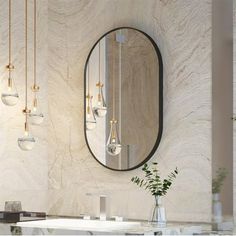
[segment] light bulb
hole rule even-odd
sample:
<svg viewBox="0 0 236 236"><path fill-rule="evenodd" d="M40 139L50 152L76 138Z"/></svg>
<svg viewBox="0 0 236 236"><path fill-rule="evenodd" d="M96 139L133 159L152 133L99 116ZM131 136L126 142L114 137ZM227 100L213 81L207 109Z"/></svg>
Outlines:
<svg viewBox="0 0 236 236"><path fill-rule="evenodd" d="M14 84L14 80L13 79L9 77L7 80L3 81L1 99L4 104L8 106L12 106L16 105L19 99L19 97L18 93Z"/></svg>
<svg viewBox="0 0 236 236"><path fill-rule="evenodd" d="M33 102L33 108L30 114L29 115L29 119L31 124L35 125L39 125L43 122L44 118L44 116L42 112L41 112L39 107L38 105L37 98L35 98Z"/></svg>
<svg viewBox="0 0 236 236"><path fill-rule="evenodd" d="M116 156L116 155L120 154L121 150L122 150L122 146L119 139L117 131L117 121L113 119L113 120L110 121L111 126L110 127L110 132L106 147L106 151L112 156Z"/></svg>
<svg viewBox="0 0 236 236"><path fill-rule="evenodd" d="M19 146L21 150L26 151L32 150L35 144L35 140L31 133L29 132L28 128L26 129L25 130L23 137L19 138L18 139L18 146ZM27 127L27 124L26 125Z"/></svg>
<svg viewBox="0 0 236 236"><path fill-rule="evenodd" d="M104 97L103 95L103 85L101 85L102 87L100 87L101 91L101 95L99 92L98 97L97 105L94 109L95 115L98 117L102 117L106 116L107 112L107 109Z"/></svg>

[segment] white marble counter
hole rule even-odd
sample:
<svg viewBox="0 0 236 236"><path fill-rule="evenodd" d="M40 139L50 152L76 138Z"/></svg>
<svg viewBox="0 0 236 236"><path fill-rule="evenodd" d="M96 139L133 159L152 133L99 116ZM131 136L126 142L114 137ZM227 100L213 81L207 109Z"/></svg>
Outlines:
<svg viewBox="0 0 236 236"><path fill-rule="evenodd" d="M70 235L82 235L86 234L103 235L124 235L128 234L135 235L155 235L159 234L166 235L187 235L200 234L205 230L210 230L210 225L204 225L185 223L170 223L165 227L159 227L153 224L148 224L147 222L135 221L125 221L121 222L113 221L88 220L64 218L59 218L55 219L49 218L45 220L26 222L20 222L12 226L14 230L15 229L17 233L21 232L22 235L57 235L61 234Z"/></svg>

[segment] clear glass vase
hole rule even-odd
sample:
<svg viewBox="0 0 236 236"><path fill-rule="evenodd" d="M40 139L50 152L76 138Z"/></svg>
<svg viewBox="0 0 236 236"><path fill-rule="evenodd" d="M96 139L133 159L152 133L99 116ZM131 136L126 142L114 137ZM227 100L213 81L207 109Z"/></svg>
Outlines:
<svg viewBox="0 0 236 236"><path fill-rule="evenodd" d="M212 196L212 218L213 222L219 223L222 222L222 205L220 200L220 196L219 193L214 193Z"/></svg>
<svg viewBox="0 0 236 236"><path fill-rule="evenodd" d="M161 197L159 196L155 196L155 201L151 216L151 223L156 224L156 225L161 227L166 226L166 214L165 209L161 202Z"/></svg>

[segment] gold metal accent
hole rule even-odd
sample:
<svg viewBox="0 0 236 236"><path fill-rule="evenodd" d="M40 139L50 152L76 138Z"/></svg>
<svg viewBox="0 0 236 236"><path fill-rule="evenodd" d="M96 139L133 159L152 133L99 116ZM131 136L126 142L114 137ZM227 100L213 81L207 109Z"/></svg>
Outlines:
<svg viewBox="0 0 236 236"><path fill-rule="evenodd" d="M101 88L105 85L99 81L96 85L97 87Z"/></svg>
<svg viewBox="0 0 236 236"><path fill-rule="evenodd" d="M25 108L22 110L23 114L27 114L26 115L31 113L31 110L26 107L27 108Z"/></svg>
<svg viewBox="0 0 236 236"><path fill-rule="evenodd" d="M111 124L116 124L117 122L117 120L115 119L113 119L111 120L110 121Z"/></svg>
<svg viewBox="0 0 236 236"><path fill-rule="evenodd" d="M31 88L33 92L38 92L40 88L38 85L34 84Z"/></svg>
<svg viewBox="0 0 236 236"><path fill-rule="evenodd" d="M24 128L25 132L29 132L29 127L28 122L25 122Z"/></svg>
<svg viewBox="0 0 236 236"><path fill-rule="evenodd" d="M93 95L92 97L89 93L86 97L88 101L86 102L88 103L87 108L87 114L90 114L91 111L90 106L90 101L93 97Z"/></svg>
<svg viewBox="0 0 236 236"><path fill-rule="evenodd" d="M12 88L12 78L8 78L8 88Z"/></svg>
<svg viewBox="0 0 236 236"><path fill-rule="evenodd" d="M92 98L91 97L89 93L86 97L88 99Z"/></svg>
<svg viewBox="0 0 236 236"><path fill-rule="evenodd" d="M5 67L10 71L14 70L14 65L10 63Z"/></svg>
<svg viewBox="0 0 236 236"><path fill-rule="evenodd" d="M33 103L33 107L37 107L37 102L38 104L37 99L38 98L34 98Z"/></svg>
<svg viewBox="0 0 236 236"><path fill-rule="evenodd" d="M87 106L87 114L90 114L90 106Z"/></svg>

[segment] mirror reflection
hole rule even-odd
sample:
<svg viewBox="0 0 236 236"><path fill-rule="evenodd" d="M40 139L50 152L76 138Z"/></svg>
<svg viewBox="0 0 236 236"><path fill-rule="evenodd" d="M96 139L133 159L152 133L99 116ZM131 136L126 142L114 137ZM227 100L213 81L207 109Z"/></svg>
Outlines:
<svg viewBox="0 0 236 236"><path fill-rule="evenodd" d="M145 162L157 148L161 131L160 108L162 104L159 91L162 71L159 52L157 47L153 41L145 34L137 30L129 28L121 28L110 32L100 39L92 49L87 61L85 71L85 87L86 91L85 102L85 133L88 146L94 157L103 165L111 169L118 170L128 170L137 167Z"/></svg>

